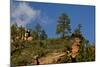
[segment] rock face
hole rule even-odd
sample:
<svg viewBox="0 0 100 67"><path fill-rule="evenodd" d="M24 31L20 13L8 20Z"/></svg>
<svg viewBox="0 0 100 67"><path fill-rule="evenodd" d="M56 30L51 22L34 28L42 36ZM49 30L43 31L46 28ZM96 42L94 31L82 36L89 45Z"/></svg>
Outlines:
<svg viewBox="0 0 100 67"><path fill-rule="evenodd" d="M80 41L82 41L78 38L74 38L72 42L71 51L72 56L71 54L72 58L75 58L76 57L79 50L80 45Z"/></svg>
<svg viewBox="0 0 100 67"><path fill-rule="evenodd" d="M64 53L52 53L48 55L47 56L40 59L40 63L41 62L40 64L45 64L57 63L61 58L62 57L66 54Z"/></svg>
<svg viewBox="0 0 100 67"><path fill-rule="evenodd" d="M49 64L62 63L63 59L64 60L67 64L67 59L72 60L69 62L72 62L73 59L75 62L75 59L78 53L80 45L80 41L82 41L80 39L76 37L77 38L73 38L72 42L71 46L72 44L71 49L68 53L66 52L54 52L50 53L45 56L38 59L40 65L41 64ZM33 60L35 61L32 63L36 65L37 64L37 60ZM66 57L68 58L65 58ZM72 56L72 59L71 58ZM66 61L65 61L65 60L66 60Z"/></svg>
<svg viewBox="0 0 100 67"><path fill-rule="evenodd" d="M59 63L59 62L63 57L64 55L65 57L66 53L50 53L48 54L44 57L42 57L38 59L40 65L41 64L50 64ZM31 63L37 65L37 60L35 60Z"/></svg>

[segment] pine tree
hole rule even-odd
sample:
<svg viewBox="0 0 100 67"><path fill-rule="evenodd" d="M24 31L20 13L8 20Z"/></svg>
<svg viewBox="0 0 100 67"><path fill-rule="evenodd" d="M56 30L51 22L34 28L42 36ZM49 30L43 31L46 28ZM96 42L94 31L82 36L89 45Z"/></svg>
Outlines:
<svg viewBox="0 0 100 67"><path fill-rule="evenodd" d="M11 24L11 39L15 40L16 37L18 33L17 32L17 27L18 29L17 24L13 24L12 26Z"/></svg>
<svg viewBox="0 0 100 67"><path fill-rule="evenodd" d="M43 29L41 32L41 36L40 36L42 40L43 40L47 39L47 35L45 31Z"/></svg>
<svg viewBox="0 0 100 67"><path fill-rule="evenodd" d="M58 34L60 34L61 38L65 38L71 31L70 24L70 20L68 15L64 13L59 17L56 30L57 35Z"/></svg>

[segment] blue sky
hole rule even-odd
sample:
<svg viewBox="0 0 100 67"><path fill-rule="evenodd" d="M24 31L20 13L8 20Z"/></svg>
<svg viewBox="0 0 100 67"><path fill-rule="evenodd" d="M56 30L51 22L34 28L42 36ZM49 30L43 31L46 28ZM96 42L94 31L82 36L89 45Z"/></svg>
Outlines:
<svg viewBox="0 0 100 67"><path fill-rule="evenodd" d="M53 38L57 36L55 32L56 32L56 26L58 19L59 16L63 13L69 14L68 15L70 18L71 27L72 31L73 32L79 23L80 24L82 25L82 30L81 28L82 33L86 39L87 38L91 43L94 42L95 42L95 7L93 6L80 5L76 5L60 4L54 4L44 3L28 2L14 2L11 6L13 5L14 6L10 8L14 8L10 11L12 11L11 16L12 16L11 19L11 23L17 22L21 22L17 24L21 24L24 25L24 26L29 28L33 28L36 23L40 23L45 31L47 32L48 36L48 37ZM26 15L24 16L22 14L22 13ZM23 16L23 22L22 20L21 18L22 18ZM25 7L25 9L22 8ZM31 12L29 13L26 12ZM20 7L19 5L20 3ZM20 19L19 17L20 17L21 17ZM21 5L22 4L24 5ZM16 16L17 15L19 16Z"/></svg>

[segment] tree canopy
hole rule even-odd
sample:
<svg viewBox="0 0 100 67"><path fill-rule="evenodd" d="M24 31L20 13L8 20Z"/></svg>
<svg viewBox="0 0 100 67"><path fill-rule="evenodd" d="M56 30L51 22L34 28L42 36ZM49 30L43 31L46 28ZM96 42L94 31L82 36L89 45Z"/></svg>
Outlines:
<svg viewBox="0 0 100 67"><path fill-rule="evenodd" d="M71 32L70 19L68 15L64 13L62 13L62 14L58 19L56 31L57 34L60 34L61 38L64 38Z"/></svg>

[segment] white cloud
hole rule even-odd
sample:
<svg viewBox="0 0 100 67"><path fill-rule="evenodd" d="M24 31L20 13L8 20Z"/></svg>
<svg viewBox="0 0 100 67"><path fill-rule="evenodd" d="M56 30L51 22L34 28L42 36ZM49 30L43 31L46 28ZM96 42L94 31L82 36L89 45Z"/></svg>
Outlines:
<svg viewBox="0 0 100 67"><path fill-rule="evenodd" d="M11 25L13 23L17 23L18 26L24 26L24 27L29 23L31 23L31 19L33 21L40 15L40 11L38 10L36 10L29 6L28 3L22 2L18 4L17 3L17 8L16 5L11 5L12 7L11 14L11 18L14 20L11 21Z"/></svg>
<svg viewBox="0 0 100 67"><path fill-rule="evenodd" d="M42 25L43 26L51 23L52 21L48 15L44 12L41 11L43 10L37 10L33 8L31 8L33 7L28 4L30 3L24 2L19 2L21 3L17 2L11 2L11 25L15 23L17 23L18 27L19 26L27 27L25 26L34 22L35 24L36 23L38 23ZM33 21L37 21L35 22Z"/></svg>

